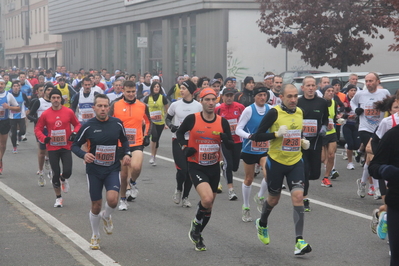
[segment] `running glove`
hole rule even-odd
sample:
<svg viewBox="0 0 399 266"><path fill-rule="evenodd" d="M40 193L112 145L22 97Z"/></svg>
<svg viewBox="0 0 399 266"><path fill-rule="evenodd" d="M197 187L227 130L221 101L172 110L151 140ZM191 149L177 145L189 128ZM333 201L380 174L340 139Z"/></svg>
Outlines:
<svg viewBox="0 0 399 266"><path fill-rule="evenodd" d="M302 149L307 150L309 149L310 145L310 141L306 139L301 139L301 145Z"/></svg>
<svg viewBox="0 0 399 266"><path fill-rule="evenodd" d="M150 143L150 136L148 135L146 137L145 135L143 142L143 144L146 148Z"/></svg>
<svg viewBox="0 0 399 266"><path fill-rule="evenodd" d="M323 137L326 135L327 130L327 126L323 125L322 124L321 130L320 128L319 134L322 138Z"/></svg>
<svg viewBox="0 0 399 266"><path fill-rule="evenodd" d="M77 132L72 132L71 135L70 135L68 140L73 142L75 139L77 134L75 133Z"/></svg>
<svg viewBox="0 0 399 266"><path fill-rule="evenodd" d="M179 127L174 125L170 127L171 132L173 133L177 131Z"/></svg>
<svg viewBox="0 0 399 266"><path fill-rule="evenodd" d="M45 145L46 144L50 143L51 139L51 137L46 137L44 141Z"/></svg>
<svg viewBox="0 0 399 266"><path fill-rule="evenodd" d="M285 134L286 134L288 129L286 125L283 125L279 127L278 131L275 132L275 136L277 137L281 137Z"/></svg>
<svg viewBox="0 0 399 266"><path fill-rule="evenodd" d="M356 115L360 116L362 113L363 115L364 109L359 107L355 109L355 111Z"/></svg>
<svg viewBox="0 0 399 266"><path fill-rule="evenodd" d="M197 151L195 148L191 147L185 147L183 151L184 155L187 157L189 157L195 154Z"/></svg>

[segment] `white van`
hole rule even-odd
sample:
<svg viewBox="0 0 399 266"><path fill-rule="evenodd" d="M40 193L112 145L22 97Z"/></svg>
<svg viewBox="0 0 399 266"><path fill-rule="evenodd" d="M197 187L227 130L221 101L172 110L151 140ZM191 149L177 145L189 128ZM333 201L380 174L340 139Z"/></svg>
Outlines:
<svg viewBox="0 0 399 266"><path fill-rule="evenodd" d="M364 79L364 77L370 72L339 72L335 73L329 73L312 75L316 80L316 85L318 84L321 78L325 76L329 78L331 83L333 79L339 79L341 82L342 87L344 86L343 85L347 83L351 74L357 74L359 79ZM307 76L300 76L302 77L297 77L293 80L292 84L296 86L299 90L299 94L302 94L301 88L303 79ZM378 75L382 74L377 72Z"/></svg>

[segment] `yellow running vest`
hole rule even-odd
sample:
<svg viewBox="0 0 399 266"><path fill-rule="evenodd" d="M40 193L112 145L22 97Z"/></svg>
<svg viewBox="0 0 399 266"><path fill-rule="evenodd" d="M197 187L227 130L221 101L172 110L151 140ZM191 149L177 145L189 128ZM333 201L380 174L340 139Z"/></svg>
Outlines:
<svg viewBox="0 0 399 266"><path fill-rule="evenodd" d="M163 95L160 94L156 102L151 95L150 97L149 95L148 103L148 107L150 114L151 120L154 124L158 125L162 125L165 124L165 109L163 103Z"/></svg>
<svg viewBox="0 0 399 266"><path fill-rule="evenodd" d="M335 101L331 99L332 103L330 107L328 107L329 117L329 125L331 124L333 125L333 129L326 132L326 135L330 135L331 134L336 133L336 131L334 125L334 118L336 115L335 105Z"/></svg>
<svg viewBox="0 0 399 266"><path fill-rule="evenodd" d="M57 84L56 88L59 89L62 95L62 97L64 100L64 104L63 104L64 106L69 108L70 106L70 96L69 89L67 84L65 84L64 88L60 88L60 86L61 85Z"/></svg>
<svg viewBox="0 0 399 266"><path fill-rule="evenodd" d="M303 123L303 112L298 106L294 114L289 114L281 109L280 104L274 107L277 111L278 115L277 119L270 128L270 132L277 132L281 125L286 125L288 129L287 133L284 136L270 140L270 146L268 154L271 158L281 164L290 166L295 164L302 158L301 145L301 138Z"/></svg>

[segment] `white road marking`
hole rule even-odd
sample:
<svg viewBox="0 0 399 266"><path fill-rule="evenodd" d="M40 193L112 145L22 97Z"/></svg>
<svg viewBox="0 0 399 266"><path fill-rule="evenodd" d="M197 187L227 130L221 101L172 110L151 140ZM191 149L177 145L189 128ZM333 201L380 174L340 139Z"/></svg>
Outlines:
<svg viewBox="0 0 399 266"><path fill-rule="evenodd" d="M121 265L113 259L108 256L100 250L90 250L88 241L83 238L71 229L51 215L37 206L33 203L11 188L6 185L2 182L0 182L0 188L6 193L12 197L28 209L39 216L45 221L52 226L58 230L89 255L103 265Z"/></svg>
<svg viewBox="0 0 399 266"><path fill-rule="evenodd" d="M369 220L371 220L372 216L361 213L351 210L341 207L327 203L317 200L310 198L312 204L315 204L338 211L355 216ZM157 155L156 157L163 160L174 163L174 160L170 158L162 156ZM244 180L240 178L233 176L233 179L237 181L243 182ZM290 196L290 193L285 191L281 191L283 195ZM260 184L253 182L252 184L257 187L260 187ZM143 151L145 152L143 153L150 156L152 154L148 152Z"/></svg>

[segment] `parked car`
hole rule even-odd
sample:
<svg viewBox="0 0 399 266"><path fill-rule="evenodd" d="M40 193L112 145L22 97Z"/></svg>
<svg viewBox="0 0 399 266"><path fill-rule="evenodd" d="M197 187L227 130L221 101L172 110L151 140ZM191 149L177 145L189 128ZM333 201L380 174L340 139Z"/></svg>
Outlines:
<svg viewBox="0 0 399 266"><path fill-rule="evenodd" d="M326 76L330 78L330 82L334 79L339 79L341 82L341 84L345 84L348 82L350 74L357 74L359 79L364 79L364 77L370 72L339 72L335 73L328 73L312 75L316 80L316 85L317 85L322 77ZM298 88L299 92L299 94L302 94L301 88L303 79L309 75L307 75L303 76L294 78L294 81L291 83L294 85ZM379 74L381 73L376 73Z"/></svg>
<svg viewBox="0 0 399 266"><path fill-rule="evenodd" d="M287 83L292 83L295 77L305 76L309 75L313 75L325 73L330 73L328 72L316 70L300 70L296 71L286 71L281 73L280 76L284 77L283 78L283 83L289 84Z"/></svg>
<svg viewBox="0 0 399 266"><path fill-rule="evenodd" d="M386 76L386 78L383 74L382 77L380 79L380 85L384 88L388 90L391 94L392 95L394 95L399 88L399 75L395 76ZM365 79L363 78L364 79L359 79L357 85L359 88L366 89L365 84ZM346 87L350 84L348 83L343 87Z"/></svg>

